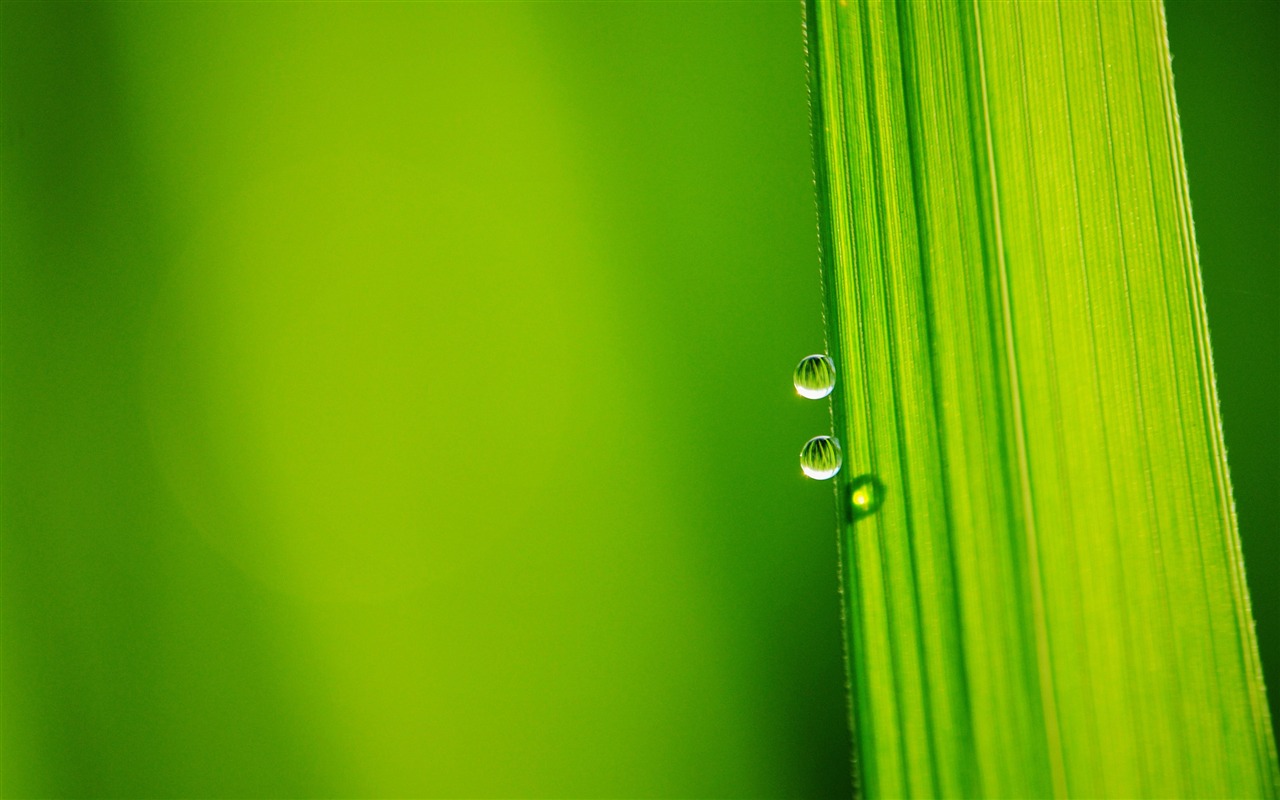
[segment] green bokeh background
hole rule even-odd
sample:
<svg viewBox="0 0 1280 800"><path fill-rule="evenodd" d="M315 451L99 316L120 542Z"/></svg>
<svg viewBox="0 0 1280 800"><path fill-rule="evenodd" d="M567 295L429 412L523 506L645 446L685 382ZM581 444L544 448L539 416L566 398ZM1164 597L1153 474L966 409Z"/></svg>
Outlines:
<svg viewBox="0 0 1280 800"><path fill-rule="evenodd" d="M0 8L0 242L3 784L4 797L405 797L414 796L841 797L849 782L830 487L803 480L795 459L801 442L828 427L826 408L791 393L789 368L823 343L799 4L793 3L582 4L4 3ZM1226 427L1265 661L1278 667L1277 350L1277 5L1171 2L1168 13Z"/></svg>
<svg viewBox="0 0 1280 800"><path fill-rule="evenodd" d="M1257 632L1274 723L1280 723L1280 4L1269 0L1166 0L1167 21L1197 240L1200 255L1226 445Z"/></svg>

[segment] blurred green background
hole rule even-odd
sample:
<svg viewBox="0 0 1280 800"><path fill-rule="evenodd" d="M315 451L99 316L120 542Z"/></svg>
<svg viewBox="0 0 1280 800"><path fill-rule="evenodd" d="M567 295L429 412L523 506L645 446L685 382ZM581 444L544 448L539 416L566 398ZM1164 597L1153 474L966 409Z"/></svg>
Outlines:
<svg viewBox="0 0 1280 800"><path fill-rule="evenodd" d="M1259 644L1274 722L1280 725L1280 4L1271 0L1166 0L1168 30L1196 233L1201 263L1226 445Z"/></svg>
<svg viewBox="0 0 1280 800"><path fill-rule="evenodd" d="M803 440L828 428L826 406L794 397L789 371L800 356L823 349L799 3L490 4L0 3L0 298L3 796L10 797L842 797L849 784L830 487L801 479L795 456ZM1226 427L1265 660L1278 668L1277 426L1277 5L1171 2L1169 20Z"/></svg>

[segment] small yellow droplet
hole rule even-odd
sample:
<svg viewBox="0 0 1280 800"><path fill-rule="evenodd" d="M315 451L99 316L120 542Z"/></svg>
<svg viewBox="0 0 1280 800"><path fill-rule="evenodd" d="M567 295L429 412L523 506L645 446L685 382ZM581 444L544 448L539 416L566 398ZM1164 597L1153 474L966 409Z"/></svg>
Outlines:
<svg viewBox="0 0 1280 800"><path fill-rule="evenodd" d="M872 474L865 474L852 480L850 486L849 493L851 512L853 519L858 520L874 514L883 504L886 491L884 484Z"/></svg>

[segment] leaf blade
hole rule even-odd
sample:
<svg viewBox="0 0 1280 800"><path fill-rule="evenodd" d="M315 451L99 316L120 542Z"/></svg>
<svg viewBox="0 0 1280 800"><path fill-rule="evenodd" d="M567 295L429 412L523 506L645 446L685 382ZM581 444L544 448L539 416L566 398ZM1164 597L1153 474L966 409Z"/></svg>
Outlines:
<svg viewBox="0 0 1280 800"><path fill-rule="evenodd" d="M848 647L857 753L868 796L1275 794L1276 767L1227 479L1160 6L1149 2L1099 4L903 3L808 3L816 165L830 348L845 379L832 404L837 435L846 442L846 477L876 471L898 498L869 521L841 517Z"/></svg>

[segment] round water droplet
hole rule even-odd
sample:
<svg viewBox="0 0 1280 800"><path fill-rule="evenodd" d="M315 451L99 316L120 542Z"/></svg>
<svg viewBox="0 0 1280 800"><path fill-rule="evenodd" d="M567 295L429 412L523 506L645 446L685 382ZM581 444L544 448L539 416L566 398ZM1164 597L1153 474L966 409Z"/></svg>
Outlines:
<svg viewBox="0 0 1280 800"><path fill-rule="evenodd" d="M816 480L827 480L839 472L842 462L842 453L841 448L837 440L829 436L816 436L808 441L803 447L800 454L801 467L805 475Z"/></svg>
<svg viewBox="0 0 1280 800"><path fill-rule="evenodd" d="M806 357L800 361L795 370L793 380L797 393L803 397L810 399L822 399L831 393L834 387L836 379L836 373L834 363L828 356L821 354L814 354Z"/></svg>
<svg viewBox="0 0 1280 800"><path fill-rule="evenodd" d="M886 491L884 484L874 475L866 474L853 479L850 484L848 491L849 502L852 515L855 520L862 519L875 513L883 504Z"/></svg>

